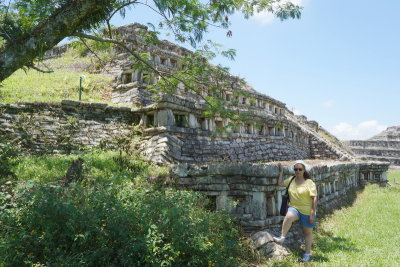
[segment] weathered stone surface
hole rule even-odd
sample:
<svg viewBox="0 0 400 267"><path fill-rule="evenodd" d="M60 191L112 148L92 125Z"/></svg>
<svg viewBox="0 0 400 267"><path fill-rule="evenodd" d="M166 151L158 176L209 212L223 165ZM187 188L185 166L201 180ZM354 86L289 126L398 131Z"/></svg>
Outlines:
<svg viewBox="0 0 400 267"><path fill-rule="evenodd" d="M102 143L107 147L112 147L116 145L113 142L114 137L129 132L130 125L138 122L138 116L125 108L115 108L106 112L104 111L108 106L104 104L97 104L80 102L76 101L65 100L60 103L30 103L8 104L0 104L0 121L1 125L0 132L8 138L21 140L23 149L37 153L41 152L52 153L72 153L77 152L87 147L97 146Z"/></svg>
<svg viewBox="0 0 400 267"><path fill-rule="evenodd" d="M290 250L286 247L281 245L274 242L267 242L261 249L265 256L278 260L282 260L285 257L291 254Z"/></svg>
<svg viewBox="0 0 400 267"><path fill-rule="evenodd" d="M175 121L174 116L172 110L168 109L164 109L157 112L157 122L158 126L170 126L175 124Z"/></svg>
<svg viewBox="0 0 400 267"><path fill-rule="evenodd" d="M258 248L264 245L269 242L273 242L273 236L268 230L265 230L257 232L250 237L253 242L254 247L257 248Z"/></svg>

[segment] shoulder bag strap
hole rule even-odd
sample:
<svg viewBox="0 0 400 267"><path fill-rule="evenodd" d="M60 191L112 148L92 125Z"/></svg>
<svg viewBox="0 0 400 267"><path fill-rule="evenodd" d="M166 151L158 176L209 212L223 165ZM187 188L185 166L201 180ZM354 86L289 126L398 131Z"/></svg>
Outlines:
<svg viewBox="0 0 400 267"><path fill-rule="evenodd" d="M288 185L286 189L286 194L288 197L289 200L289 194L288 190L290 186L290 185L295 178L295 176L293 176Z"/></svg>

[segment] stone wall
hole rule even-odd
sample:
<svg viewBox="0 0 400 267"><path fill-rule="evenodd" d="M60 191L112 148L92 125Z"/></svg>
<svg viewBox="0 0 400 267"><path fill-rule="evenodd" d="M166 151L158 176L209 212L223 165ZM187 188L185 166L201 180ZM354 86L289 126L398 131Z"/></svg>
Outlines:
<svg viewBox="0 0 400 267"><path fill-rule="evenodd" d="M146 156L161 162L181 162L196 163L217 161L226 162L240 162L279 161L299 159L331 159L350 160L352 156L320 136L307 126L307 121L304 116L300 117L301 121L289 113L277 113L258 110L252 110L252 121L240 123L235 131L227 127L226 132L218 132L217 125L225 126L229 124L229 119L215 118L208 118L203 115L201 107L194 101L178 97L164 96L158 103L139 109L143 112L142 125L146 128L142 150Z"/></svg>
<svg viewBox="0 0 400 267"><path fill-rule="evenodd" d="M0 117L1 133L6 134L11 138L18 138L26 149L36 153L44 151L58 153L67 153L102 144L110 146L113 137L123 135L132 124L144 126L144 134L141 138L140 149L143 155L153 162L162 163L176 163L180 162L195 163L220 162L262 162L317 158L334 159L342 159L341 152L336 150L326 142L294 121L287 120L279 114L265 113L255 113L253 121L240 125L236 133L230 129L225 132L217 132L217 123L225 125L226 121L216 118L205 118L196 103L182 98L166 96L157 103L142 108L132 108L112 107L105 104L70 101L63 101L59 104L55 103L27 103L0 105ZM277 130L274 126L278 120L283 129ZM257 123L263 127L257 129Z"/></svg>
<svg viewBox="0 0 400 267"><path fill-rule="evenodd" d="M281 203L281 197L286 187L277 186L277 180L279 173L278 167L274 164L212 164L206 165L180 164L171 167L171 174L174 178L179 188L198 191L208 196L212 206L219 210L227 210L237 216L241 223L246 229L265 228L271 227L282 221L283 217L278 214ZM357 188L366 182L386 183L386 173L389 165L385 163L361 162L305 161L309 166L308 170L318 189L319 205L328 205L347 193L351 189ZM293 175L292 163L288 163L284 170L284 175L287 179Z"/></svg>
<svg viewBox="0 0 400 267"><path fill-rule="evenodd" d="M310 158L309 145L305 143L296 142L291 138L276 136L268 137L263 135L262 137L250 134L237 134L218 136L213 136L210 132L197 129L191 129L169 126L164 127L159 127L146 132L152 134L144 137L143 148L144 154L148 157L166 162L183 162L192 163L217 162L251 162L280 161Z"/></svg>
<svg viewBox="0 0 400 267"><path fill-rule="evenodd" d="M393 127L389 127L384 131L378 134L367 140L351 140L345 142L351 149L355 153L360 157L365 159L374 160L386 161L390 162L394 166L400 166L400 126L395 126Z"/></svg>
<svg viewBox="0 0 400 267"><path fill-rule="evenodd" d="M332 146L330 146L326 143L322 142L314 136L310 136L310 150L311 158L316 159L333 159L335 160L340 158L340 153Z"/></svg>
<svg viewBox="0 0 400 267"><path fill-rule="evenodd" d="M112 107L105 104L98 104L70 101L63 101L60 103L30 103L8 104L0 104L0 134L11 139L15 139L20 141L24 149L34 153L68 153L99 145L103 142L105 145L109 145L114 136L118 136L128 131L130 125L139 123L140 116L132 111L128 108L122 108Z"/></svg>
<svg viewBox="0 0 400 267"><path fill-rule="evenodd" d="M142 87L138 87L137 82L132 82L134 83L124 84L119 85L111 92L111 99L113 103L117 103L121 105L125 105L129 106L133 105L140 106L145 106L154 103L154 99L151 98L151 94L146 88ZM132 88L136 88L133 91Z"/></svg>
<svg viewBox="0 0 400 267"><path fill-rule="evenodd" d="M71 45L72 44L68 43L66 44L65 44L53 47L53 48L45 52L44 57L45 59L49 59L62 56L63 54L67 52Z"/></svg>

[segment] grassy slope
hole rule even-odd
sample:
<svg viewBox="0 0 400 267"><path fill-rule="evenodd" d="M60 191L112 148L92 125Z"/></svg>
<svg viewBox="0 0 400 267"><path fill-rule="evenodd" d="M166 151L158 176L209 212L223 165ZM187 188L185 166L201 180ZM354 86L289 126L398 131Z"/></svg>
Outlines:
<svg viewBox="0 0 400 267"><path fill-rule="evenodd" d="M400 260L400 251L399 247L400 241L400 209L398 205L400 202L400 185L396 185L391 187L382 188L375 185L368 185L363 191L359 193L355 202L352 206L335 211L332 215L319 222L319 226L316 232L316 240L313 250L313 258L312 266L399 266ZM298 257L300 257L302 252L298 251L294 257L287 258L284 262L270 262L269 265L278 266L289 266L304 265L298 263ZM396 181L400 181L400 170L389 172L389 180L396 178Z"/></svg>
<svg viewBox="0 0 400 267"><path fill-rule="evenodd" d="M15 160L17 163L13 171L20 181L32 180L43 183L50 182L60 179L64 176L71 163L79 157L84 160L84 165L83 174L86 181L111 181L118 184L128 181L133 181L137 182L144 181L149 177L165 177L168 173L168 168L164 167L158 167L147 162L136 156L134 157L124 156L124 163L118 163L119 157L119 152L113 151L94 151L78 155L45 155L39 156L33 155L27 156L23 156Z"/></svg>
<svg viewBox="0 0 400 267"><path fill-rule="evenodd" d="M83 84L84 91L82 97L82 101L93 102L107 102L109 99L110 84L112 83L112 77L106 75L90 73L86 71L92 63L90 57L79 57L75 52L70 52L58 58L47 60L44 63L54 71L53 73L41 73L32 69L27 71L19 70L3 82L0 86L0 102L5 103L28 102L58 102L64 99L78 100L78 92L80 76L84 75L85 77ZM41 69L46 69L43 65Z"/></svg>

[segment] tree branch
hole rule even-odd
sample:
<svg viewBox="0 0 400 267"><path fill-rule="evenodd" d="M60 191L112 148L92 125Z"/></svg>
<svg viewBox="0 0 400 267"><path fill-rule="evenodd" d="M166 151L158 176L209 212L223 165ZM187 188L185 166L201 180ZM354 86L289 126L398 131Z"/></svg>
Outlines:
<svg viewBox="0 0 400 267"><path fill-rule="evenodd" d="M10 7L11 3L11 0L10 0L8 5L6 11L3 21L6 21ZM0 26L0 27L4 33L7 37L9 41L11 41L11 37L9 35L1 25Z"/></svg>
<svg viewBox="0 0 400 267"><path fill-rule="evenodd" d="M107 19L106 21L107 25L109 38L112 39L113 38L112 33L111 24L110 23L110 19Z"/></svg>
<svg viewBox="0 0 400 267"><path fill-rule="evenodd" d="M83 44L87 47L88 50L96 56L99 60L102 66L104 67L104 60L103 60L90 48L84 40L83 38L79 38Z"/></svg>
<svg viewBox="0 0 400 267"><path fill-rule="evenodd" d="M34 66L35 65L27 65L28 68L31 68L39 72L46 73L52 73L55 71L51 70L43 70L39 68Z"/></svg>
<svg viewBox="0 0 400 267"><path fill-rule="evenodd" d="M156 73L157 73L163 78L161 79L167 80L162 73L158 70L149 62L144 59L136 53L127 47L124 43L114 39L104 38L99 37L86 34L82 33L76 33L73 35L80 38L84 38L93 40L101 42L112 43L118 45L122 47L131 54L134 58L143 63L152 70Z"/></svg>
<svg viewBox="0 0 400 267"><path fill-rule="evenodd" d="M136 1L131 1L126 3L114 10L113 14L112 12L111 14L108 18L107 21L111 20L111 19L117 12L126 7L132 4L137 3L137 1L135 0Z"/></svg>
<svg viewBox="0 0 400 267"><path fill-rule="evenodd" d="M138 4L142 4L142 5L146 6L152 10L156 13L163 17L168 23L168 25L167 23L169 29L176 35L177 35L177 33L175 29L170 25L171 23L171 19L170 21L164 13L157 10L152 7L146 3L138 2Z"/></svg>
<svg viewBox="0 0 400 267"><path fill-rule="evenodd" d="M53 47L66 37L72 36L74 32L88 30L90 26L102 21L108 16L107 12L110 8L118 0L86 0L84 1L60 1L64 4L54 10L51 15L43 19L37 20L37 25L27 32L22 34L16 38L6 42L6 44L0 53L0 82L7 78L18 69L27 65L32 65L36 58L40 58L45 52Z"/></svg>

